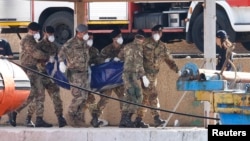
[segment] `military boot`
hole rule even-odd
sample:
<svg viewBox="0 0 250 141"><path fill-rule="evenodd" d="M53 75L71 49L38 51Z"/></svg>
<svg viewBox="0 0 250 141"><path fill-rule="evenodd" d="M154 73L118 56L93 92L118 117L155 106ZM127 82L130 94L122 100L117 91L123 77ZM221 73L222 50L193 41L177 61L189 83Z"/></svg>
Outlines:
<svg viewBox="0 0 250 141"><path fill-rule="evenodd" d="M25 126L28 127L35 127L35 125L32 121L31 118L33 118L29 115L28 115L25 121Z"/></svg>
<svg viewBox="0 0 250 141"><path fill-rule="evenodd" d="M134 122L136 128L149 128L150 127L149 124L147 124L143 122L141 117L136 117L135 121Z"/></svg>
<svg viewBox="0 0 250 141"><path fill-rule="evenodd" d="M59 127L63 127L67 125L67 123L65 119L61 114L59 117L58 115L58 125Z"/></svg>
<svg viewBox="0 0 250 141"><path fill-rule="evenodd" d="M13 111L15 112L12 112L8 113L9 118L9 122L14 128L16 125L16 120L17 112Z"/></svg>
<svg viewBox="0 0 250 141"><path fill-rule="evenodd" d="M135 126L133 122L132 123L131 118L133 114L133 113L123 112L121 118L119 126L121 128L134 128Z"/></svg>
<svg viewBox="0 0 250 141"><path fill-rule="evenodd" d="M103 124L103 122L98 120L98 116L97 113L92 113L92 118L91 122L90 122L92 126L96 128L100 127L101 124Z"/></svg>
<svg viewBox="0 0 250 141"><path fill-rule="evenodd" d="M42 117L37 117L36 120L35 126L38 127L52 127L52 124L50 124L44 121Z"/></svg>
<svg viewBox="0 0 250 141"><path fill-rule="evenodd" d="M161 119L159 116L160 115L156 115L155 117L154 115L154 119L155 127L157 127L163 125L166 121Z"/></svg>

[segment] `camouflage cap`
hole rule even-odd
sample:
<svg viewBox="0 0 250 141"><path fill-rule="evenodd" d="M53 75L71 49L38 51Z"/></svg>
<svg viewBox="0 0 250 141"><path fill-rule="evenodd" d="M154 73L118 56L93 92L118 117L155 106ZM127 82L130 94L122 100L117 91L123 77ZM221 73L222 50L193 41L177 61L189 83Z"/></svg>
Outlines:
<svg viewBox="0 0 250 141"><path fill-rule="evenodd" d="M76 31L79 32L85 32L89 29L88 28L87 26L83 24L79 24L76 28Z"/></svg>
<svg viewBox="0 0 250 141"><path fill-rule="evenodd" d="M156 25L150 30L153 31L162 31L163 30L163 26L161 25Z"/></svg>

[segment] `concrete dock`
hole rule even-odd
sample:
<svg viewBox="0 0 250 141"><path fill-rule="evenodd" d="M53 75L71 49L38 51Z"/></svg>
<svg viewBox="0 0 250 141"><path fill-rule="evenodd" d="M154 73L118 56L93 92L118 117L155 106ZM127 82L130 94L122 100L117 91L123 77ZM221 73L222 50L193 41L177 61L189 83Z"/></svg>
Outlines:
<svg viewBox="0 0 250 141"><path fill-rule="evenodd" d="M129 128L107 127L95 128L91 127L87 128L74 128L69 126L61 128L56 127L48 128L30 128L21 126L17 127L5 126L0 128L0 141L207 141L207 129L200 127L166 127L164 128L160 127L156 128L152 127L146 129L140 128L141 129L135 128Z"/></svg>

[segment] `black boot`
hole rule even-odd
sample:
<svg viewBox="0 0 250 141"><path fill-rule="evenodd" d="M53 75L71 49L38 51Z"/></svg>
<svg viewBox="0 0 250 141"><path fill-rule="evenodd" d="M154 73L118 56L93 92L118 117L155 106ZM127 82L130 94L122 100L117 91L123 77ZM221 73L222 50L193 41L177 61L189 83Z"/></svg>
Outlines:
<svg viewBox="0 0 250 141"><path fill-rule="evenodd" d="M35 126L38 127L52 127L52 124L50 124L44 121L42 117L37 117L36 120Z"/></svg>
<svg viewBox="0 0 250 141"><path fill-rule="evenodd" d="M103 124L103 122L98 120L98 116L97 113L92 113L92 118L91 122L90 122L92 126L96 128L100 127L101 124Z"/></svg>
<svg viewBox="0 0 250 141"><path fill-rule="evenodd" d="M133 114L133 113L123 112L121 118L119 126L121 128L134 128L135 126L133 122L132 123L131 118Z"/></svg>
<svg viewBox="0 0 250 141"><path fill-rule="evenodd" d="M28 115L25 122L25 126L28 127L35 127L35 125L32 121L31 118L33 118L29 115Z"/></svg>
<svg viewBox="0 0 250 141"><path fill-rule="evenodd" d="M160 115L156 115L155 117L154 115L154 119L155 127L157 127L163 125L166 121L161 119L159 116Z"/></svg>
<svg viewBox="0 0 250 141"><path fill-rule="evenodd" d="M136 128L149 128L150 127L149 124L147 124L143 122L141 117L136 117L135 121L134 122Z"/></svg>
<svg viewBox="0 0 250 141"><path fill-rule="evenodd" d="M59 127L63 127L67 125L67 123L65 119L61 114L59 117L58 115L58 125Z"/></svg>
<svg viewBox="0 0 250 141"><path fill-rule="evenodd" d="M13 111L15 112L12 112L8 113L9 118L9 122L14 128L16 125L16 120L17 112Z"/></svg>

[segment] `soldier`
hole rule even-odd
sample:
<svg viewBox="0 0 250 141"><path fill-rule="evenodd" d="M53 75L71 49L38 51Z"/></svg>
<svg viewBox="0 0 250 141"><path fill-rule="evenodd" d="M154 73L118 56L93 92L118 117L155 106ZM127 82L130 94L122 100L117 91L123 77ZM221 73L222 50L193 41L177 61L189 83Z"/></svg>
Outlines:
<svg viewBox="0 0 250 141"><path fill-rule="evenodd" d="M119 52L123 49L123 40L122 36L121 31L120 29L115 29L111 32L110 37L112 38L113 42L107 46L102 49L100 55L104 62L109 62L111 59L115 61L119 61L120 60L118 57ZM98 127L103 123L98 120L98 119L102 113L103 111L103 110L108 102L108 98L102 96L96 106L93 106L92 109L90 109L92 117L91 123L93 127ZM100 92L108 96L112 96L112 92L113 90L119 99L123 99L124 97L124 86L122 85L114 88L106 89ZM120 110L122 106L122 102L120 102Z"/></svg>
<svg viewBox="0 0 250 141"><path fill-rule="evenodd" d="M39 29L40 31L40 26L39 24L35 22L31 22L28 26L28 32L24 38L23 37L20 43L21 47L20 58L21 65L34 70L38 71L37 65L39 60L46 60L48 59L46 54L37 49L37 42L40 38ZM11 113L10 114L10 123L12 126L16 126L16 119L17 113L18 113L23 109L31 102L35 99L36 109L36 124L40 127L53 127L51 126L53 125L48 123L43 120L44 106L45 95L42 93L43 87L41 81L42 83L42 76L41 76L36 73L29 70L25 69L25 71L30 80L31 84L31 91L29 96L26 102L15 111Z"/></svg>
<svg viewBox="0 0 250 141"><path fill-rule="evenodd" d="M166 43L163 43L160 39L162 35L162 29L163 29L161 25L156 25L151 29L152 31L152 36L144 41L143 48L143 64L146 75L150 82L149 87L143 87L143 99L142 104L151 106L155 108L159 108L160 106L157 89L156 90L157 79L157 75L159 71L160 67L160 63L165 62L170 68L171 69L177 73L179 71L178 67L170 54L170 52L168 48L167 47ZM147 128L150 126L146 124L142 121L142 120L147 110L146 108L140 107L137 112L137 116L135 120L135 126L138 128ZM156 127L157 127L165 123L165 121L160 118L160 112L156 110L151 110L151 113L154 118L154 123Z"/></svg>
<svg viewBox="0 0 250 141"><path fill-rule="evenodd" d="M89 83L91 83L91 72L90 67L95 65L98 64L99 64L100 58L100 54L98 49L94 47L93 46L93 33L88 32L90 33L88 33L89 37L89 40L87 41L87 45L89 48L89 57L90 55L89 62L89 73L88 77L89 75L88 81L89 79ZM88 104L92 104L95 103L95 96L93 94L89 93L87 101ZM85 108L88 108L88 105L86 105L87 107Z"/></svg>
<svg viewBox="0 0 250 141"><path fill-rule="evenodd" d="M102 62L100 57L100 53L98 49L93 46L93 42L94 38L93 33L88 32L90 33L88 33L89 37L89 38L87 42L87 46L89 47L89 57L90 55L89 64L89 82L91 85L91 71L90 67L101 63ZM84 110L90 107L88 106L90 105L95 104L96 100L94 95L90 93L89 93L88 97L87 102L88 105L87 104L85 108L84 109ZM91 125L95 123L92 123L95 121L91 120Z"/></svg>
<svg viewBox="0 0 250 141"><path fill-rule="evenodd" d="M38 64L37 65L39 72L44 73L42 74L49 75L47 74L45 66L47 62L58 64L55 62L55 58L58 52L58 47L53 43L55 39L54 34L54 28L51 26L46 26L43 31L44 37L41 41L38 42L37 48L47 55L49 59L50 60L40 60ZM62 101L60 95L60 89L58 85L53 81L47 77L42 77L42 82L43 88L42 93L45 93L45 88L48 92L48 93L52 100L54 105L55 113L57 116L58 121L58 125L59 127L63 127L68 124L66 122L66 121L63 116L63 110ZM25 123L27 127L34 127L34 125L31 120L31 118L35 110L35 101L29 106L27 118ZM36 122L35 127L39 127L41 123L37 123Z"/></svg>
<svg viewBox="0 0 250 141"><path fill-rule="evenodd" d="M144 36L144 32L142 30L138 30L138 32L135 36L135 37L134 41L125 45L124 49L118 55L120 59L124 60L124 68L122 77L123 79L125 90L124 92L125 94L124 100L138 104L141 104L142 100L142 92L138 79L142 79L145 87L148 87L149 83L149 81L145 75L145 72L143 66L143 52L142 44L145 38ZM138 106L132 104L126 103L124 103L122 109L122 114L119 127L135 127L133 122L131 120L132 115L136 113Z"/></svg>
<svg viewBox="0 0 250 141"><path fill-rule="evenodd" d="M83 24L79 24L76 28L76 36L70 39L64 44L59 52L58 57L60 63L59 66L60 71L65 72L67 67L67 77L70 83L75 86L82 88L89 89L88 73L89 53L89 48L87 45L87 41L89 38L88 32L88 28L87 26ZM84 126L85 121L84 117L84 113L83 109L86 105L87 104L86 100L88 99L88 92L75 87L71 87L71 93L73 97L73 98L70 105L69 106L67 117L68 119L69 125L74 126ZM65 66L64 60L66 60L66 64Z"/></svg>

